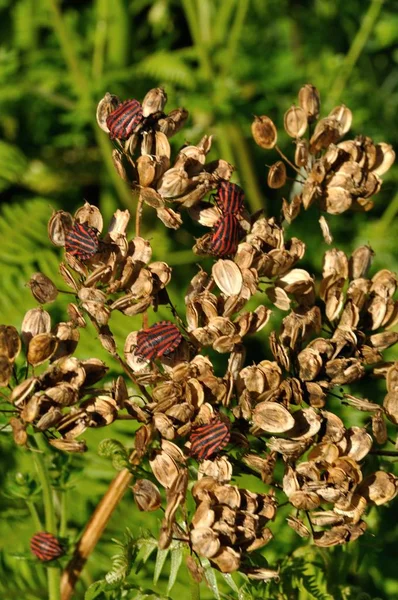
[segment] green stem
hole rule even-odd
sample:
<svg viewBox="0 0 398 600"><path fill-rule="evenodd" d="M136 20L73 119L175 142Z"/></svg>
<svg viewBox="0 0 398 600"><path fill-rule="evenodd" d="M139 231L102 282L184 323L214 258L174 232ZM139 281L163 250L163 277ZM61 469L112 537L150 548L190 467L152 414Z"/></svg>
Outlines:
<svg viewBox="0 0 398 600"><path fill-rule="evenodd" d="M199 25L199 20L194 5L193 0L181 0L190 32L198 57L203 75L206 80L210 82L212 80L213 74L212 66L203 41Z"/></svg>
<svg viewBox="0 0 398 600"><path fill-rule="evenodd" d="M30 512L32 519L33 520L36 532L44 531L43 530L43 526L41 522L40 518L35 505L33 501L27 500L26 499L26 503Z"/></svg>
<svg viewBox="0 0 398 600"><path fill-rule="evenodd" d="M66 537L67 529L67 494L69 490L65 489L61 491L60 498L60 505L61 503L60 512L59 537L63 538Z"/></svg>
<svg viewBox="0 0 398 600"><path fill-rule="evenodd" d="M81 71L77 54L75 50L73 37L69 31L63 18L59 7L58 0L47 0L52 17L53 28L56 35L74 87L76 94L82 105L82 109L87 110L90 115L96 111L91 98L91 92L89 84L85 74ZM93 128L97 143L99 147L109 175L121 201L126 207L132 207L132 201L130 192L127 186L119 177L115 170L111 156L112 146L110 142L99 128L94 118L89 120Z"/></svg>
<svg viewBox="0 0 398 600"><path fill-rule="evenodd" d="M388 205L386 209L378 222L374 226L377 231L378 236L382 237L387 231L391 225L392 222L396 216L398 212L398 192Z"/></svg>
<svg viewBox="0 0 398 600"><path fill-rule="evenodd" d="M240 36L241 36L242 31L249 5L249 0L240 0L238 3L233 24L228 36L228 41L227 52L226 52L222 67L222 79L226 76L234 62ZM227 90L227 85L223 87Z"/></svg>
<svg viewBox="0 0 398 600"><path fill-rule="evenodd" d="M237 157L240 172L244 174L244 180L242 184L247 194L247 200L251 211L254 212L261 209L265 209L265 202L259 188L253 166L253 162L251 159L249 150L245 139L240 128L237 124L233 123L229 124L227 134Z"/></svg>
<svg viewBox="0 0 398 600"><path fill-rule="evenodd" d="M47 532L57 535L57 527L52 492L48 470L45 461L45 453L47 450L47 445L40 435L36 437L37 445L40 451L34 452L34 458L35 464L42 490L43 501L45 517L45 527ZM57 567L48 567L47 571L49 600L60 600L60 569Z"/></svg>
<svg viewBox="0 0 398 600"><path fill-rule="evenodd" d="M200 600L200 584L197 582L191 577L190 580L191 600Z"/></svg>
<svg viewBox="0 0 398 600"><path fill-rule="evenodd" d="M362 23L340 68L337 76L331 87L328 96L328 100L332 106L338 102L350 76L356 63L361 55L362 51L372 32L382 7L384 0L373 0L362 20Z"/></svg>

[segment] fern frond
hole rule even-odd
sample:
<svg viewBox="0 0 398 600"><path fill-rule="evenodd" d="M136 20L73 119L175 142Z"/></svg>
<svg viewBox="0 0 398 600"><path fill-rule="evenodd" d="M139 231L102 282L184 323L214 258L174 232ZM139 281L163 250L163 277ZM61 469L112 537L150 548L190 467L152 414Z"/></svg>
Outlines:
<svg viewBox="0 0 398 600"><path fill-rule="evenodd" d="M125 468L131 469L131 464L129 460L127 452L122 443L117 440L108 438L101 441L98 447L98 454L102 457L112 458L112 464L115 469L120 471Z"/></svg>
<svg viewBox="0 0 398 600"><path fill-rule="evenodd" d="M116 540L112 540L120 547L121 551L112 557L112 568L105 576L106 582L110 585L120 585L126 578L130 574L137 552L136 540L134 538L129 529L127 529L125 533L125 539L123 543Z"/></svg>
<svg viewBox="0 0 398 600"><path fill-rule="evenodd" d="M195 79L191 68L178 56L174 52L161 51L148 55L134 70L135 76L148 76L167 83L177 84L185 89L192 90L195 86Z"/></svg>

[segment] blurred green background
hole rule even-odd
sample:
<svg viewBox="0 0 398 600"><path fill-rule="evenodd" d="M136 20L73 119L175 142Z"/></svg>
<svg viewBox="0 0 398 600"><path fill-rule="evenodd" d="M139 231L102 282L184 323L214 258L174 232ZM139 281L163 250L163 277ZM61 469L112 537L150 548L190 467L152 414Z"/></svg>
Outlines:
<svg viewBox="0 0 398 600"><path fill-rule="evenodd" d="M274 151L264 152L251 140L250 125L254 115L269 114L280 130L280 147L291 157L295 147L283 132L283 116L304 83L312 83L320 89L323 117L337 104L344 103L353 111L354 119L349 138L362 133L398 147L398 3L394 1L332 0L181 0L0 0L0 224L1 322L19 327L25 311L36 305L25 285L32 272L40 270L59 283L58 269L59 255L47 239L46 226L52 209L62 208L72 212L86 200L99 206L107 223L116 208L134 209L129 191L117 177L110 158L111 145L94 120L96 104L106 91L141 100L150 87L164 86L168 95L168 110L182 105L191 112L187 126L172 140L174 153L185 142L196 144L203 134L215 134L211 158L222 157L237 166L234 178L245 189L250 210L264 209L268 215L279 214L282 196L289 197L289 187L274 192L266 187L267 166L279 158ZM314 556L315 570L325 583L325 598L398 598L395 561L396 523L391 507L369 512L370 535L363 536L357 545ZM11 556L12 552L25 552L34 527L28 516L26 503L7 492L18 470L34 472L29 454L15 448L6 430L0 437L2 455L1 482L5 492L0 498L1 598L45 599L45 580L42 570ZM388 171L372 212L329 218L336 245L350 253L357 244L370 243L376 253L374 268L397 269L398 166ZM109 430L92 432L86 437L91 451L83 457L73 457L68 465L75 490L67 494L69 533L76 538L113 475L111 464L96 454L97 443L104 437L117 437L129 445L132 431L123 421ZM143 234L154 241L154 260L166 258L174 270L169 292L177 307L182 307L184 290L196 269L191 258L192 234L203 234L189 223L176 232L164 228L149 209L144 214ZM110 566L109 558L115 550L111 537L121 539L126 526L136 533L140 526L156 529L159 516L149 518L139 513L128 496L118 509L104 538L89 561L84 586L103 576ZM317 222L316 208L299 217L287 234L304 238L308 248L301 266L319 274L324 246ZM281 521L274 529L275 539L265 553L271 565L303 543ZM79 347L80 355L106 357L91 332L87 331ZM121 345L130 330L137 328L133 319L113 317L111 325ZM149 565L136 578L139 584L166 594L166 579L153 586ZM181 574L170 598L188 598L184 587L188 580ZM67 301L62 299L49 309L54 318L63 320ZM249 349L249 356L261 347L261 334ZM252 598L265 597L260 585ZM391 460L382 466L391 471ZM293 588L291 599L300 597ZM83 598L83 585L76 597ZM203 598L213 597L204 589Z"/></svg>

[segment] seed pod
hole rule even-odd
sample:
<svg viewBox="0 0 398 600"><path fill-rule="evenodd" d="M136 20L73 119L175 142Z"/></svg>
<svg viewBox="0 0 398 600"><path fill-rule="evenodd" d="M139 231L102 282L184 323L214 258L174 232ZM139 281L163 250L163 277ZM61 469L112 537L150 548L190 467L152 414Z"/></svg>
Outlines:
<svg viewBox="0 0 398 600"><path fill-rule="evenodd" d="M148 91L143 100L142 105L142 111L143 117L147 117L156 113L162 112L167 101L167 95L165 91L161 88L155 88Z"/></svg>
<svg viewBox="0 0 398 600"><path fill-rule="evenodd" d="M300 138L304 135L307 127L307 119L306 112L300 107L294 105L285 112L284 118L284 126L286 131L289 136L295 138L295 139Z"/></svg>
<svg viewBox="0 0 398 600"><path fill-rule="evenodd" d="M108 91L98 104L96 114L97 122L100 128L107 133L109 133L109 129L106 123L107 118L117 107L120 103L119 99L116 95L110 94Z"/></svg>
<svg viewBox="0 0 398 600"><path fill-rule="evenodd" d="M59 246L61 247L65 245L65 237L73 225L73 219L71 214L61 210L53 213L48 224L48 235L50 240L55 246Z"/></svg>
<svg viewBox="0 0 398 600"><path fill-rule="evenodd" d="M19 354L21 347L21 340L15 327L12 326L0 325L0 355L2 355L8 360L13 363Z"/></svg>
<svg viewBox="0 0 398 600"><path fill-rule="evenodd" d="M230 214L237 215L242 212L245 195L243 190L236 184L229 182L221 182L217 188L216 203L223 214Z"/></svg>
<svg viewBox="0 0 398 600"><path fill-rule="evenodd" d="M209 246L209 253L210 253L216 256L226 256L235 254L238 246L240 231L240 227L239 222L235 216L231 214L227 214L219 219L212 231Z"/></svg>
<svg viewBox="0 0 398 600"><path fill-rule="evenodd" d="M308 144L307 140L299 140L296 145L295 156L294 161L295 159L295 164L299 167L304 167L307 165L309 153L308 148Z"/></svg>
<svg viewBox="0 0 398 600"><path fill-rule="evenodd" d="M139 331L137 335L137 344L136 353L146 359L151 360L171 353L180 345L183 336L175 325L167 321L163 321L158 323L157 323L147 329Z"/></svg>
<svg viewBox="0 0 398 600"><path fill-rule="evenodd" d="M30 547L32 552L37 558L43 562L48 562L56 559L60 557L64 554L64 550L58 539L53 534L46 532L38 532L30 539Z"/></svg>
<svg viewBox="0 0 398 600"><path fill-rule="evenodd" d="M56 351L58 344L58 340L53 334L47 333L41 333L36 335L30 340L28 348L27 357L28 363L34 366L37 366L48 360Z"/></svg>
<svg viewBox="0 0 398 600"><path fill-rule="evenodd" d="M230 260L224 260L220 259L212 266L212 274L217 285L222 292L228 296L236 295L240 293L243 283L242 273L237 264Z"/></svg>
<svg viewBox="0 0 398 600"><path fill-rule="evenodd" d="M126 140L136 131L143 121L143 112L141 104L137 100L133 99L121 103L106 119L106 125L109 130L111 139Z"/></svg>
<svg viewBox="0 0 398 600"><path fill-rule="evenodd" d="M256 115L251 127L253 137L256 143L261 147L265 149L271 149L276 145L277 141L277 130L273 122L269 117L263 116L257 117Z"/></svg>
<svg viewBox="0 0 398 600"><path fill-rule="evenodd" d="M146 479L137 480L132 489L134 495L134 499L139 510L148 512L157 510L161 504L161 498L160 493L156 485L150 481Z"/></svg>
<svg viewBox="0 0 398 600"><path fill-rule="evenodd" d="M40 308L31 309L26 313L21 326L21 335L25 345L28 345L31 339L38 334L49 333L51 329L51 318L48 312L43 310L40 306Z"/></svg>
<svg viewBox="0 0 398 600"><path fill-rule="evenodd" d="M72 228L65 237L65 249L69 254L78 258L82 261L90 260L97 252L99 247L98 231L86 224L75 222Z"/></svg>
<svg viewBox="0 0 398 600"><path fill-rule="evenodd" d="M333 110L329 113L329 117L333 117L337 120L341 127L341 134L343 135L348 132L351 127L352 121L352 113L350 109L348 109L344 104L331 109Z"/></svg>
<svg viewBox="0 0 398 600"><path fill-rule="evenodd" d="M55 301L58 295L58 291L56 287L52 281L48 277L43 274L39 272L32 275L27 285L31 290L33 297L41 304L49 303Z"/></svg>
<svg viewBox="0 0 398 600"><path fill-rule="evenodd" d="M319 114L320 104L320 97L319 92L316 87L310 84L305 84L299 91L298 97L300 106L303 108L307 116L309 122L311 123L318 118Z"/></svg>
<svg viewBox="0 0 398 600"><path fill-rule="evenodd" d="M189 115L188 111L183 108L178 108L171 111L167 116L167 117L158 121L157 126L161 132L170 137L178 132L184 125Z"/></svg>
<svg viewBox="0 0 398 600"><path fill-rule="evenodd" d="M230 431L226 422L217 415L208 423L195 428L190 435L191 448L190 449L190 454L199 460L207 459L219 452L228 444L230 437Z"/></svg>
<svg viewBox="0 0 398 600"><path fill-rule="evenodd" d="M286 174L286 168L284 162L278 161L271 166L268 173L267 182L270 188L275 189L281 188L286 182L287 175Z"/></svg>

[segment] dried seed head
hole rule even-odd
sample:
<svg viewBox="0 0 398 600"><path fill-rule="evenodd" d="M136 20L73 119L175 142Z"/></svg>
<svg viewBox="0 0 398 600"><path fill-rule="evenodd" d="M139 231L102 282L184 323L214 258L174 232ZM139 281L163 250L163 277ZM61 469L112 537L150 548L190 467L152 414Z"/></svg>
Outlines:
<svg viewBox="0 0 398 600"><path fill-rule="evenodd" d="M98 232L102 232L103 228L103 219L100 210L94 205L92 205L85 201L84 205L77 210L74 215L75 219L78 223L85 224L94 229Z"/></svg>
<svg viewBox="0 0 398 600"><path fill-rule="evenodd" d="M299 167L305 167L307 164L309 155L308 144L307 140L298 140L296 144L295 156L294 160L296 165Z"/></svg>
<svg viewBox="0 0 398 600"><path fill-rule="evenodd" d="M132 488L134 499L139 510L148 512L157 510L161 505L161 498L159 490L155 484L150 481L146 479L138 479Z"/></svg>
<svg viewBox="0 0 398 600"><path fill-rule="evenodd" d="M144 118L156 113L162 112L167 101L167 95L165 91L161 88L155 88L148 91L144 98L142 104L143 114Z"/></svg>
<svg viewBox="0 0 398 600"><path fill-rule="evenodd" d="M253 137L256 143L261 147L265 149L271 149L276 145L277 141L277 130L273 122L269 117L263 116L257 117L256 115L251 127Z"/></svg>
<svg viewBox="0 0 398 600"><path fill-rule="evenodd" d="M116 95L110 94L108 91L98 104L96 114L97 122L100 128L107 133L109 133L109 129L106 123L107 118L117 107L120 103L119 99Z"/></svg>
<svg viewBox="0 0 398 600"><path fill-rule="evenodd" d="M329 117L333 117L337 120L341 127L341 136L348 132L351 127L352 121L352 114L351 110L344 105L340 105L332 109L333 110L329 113Z"/></svg>
<svg viewBox="0 0 398 600"><path fill-rule="evenodd" d="M271 166L268 173L267 182L269 187L273 189L277 189L282 187L285 185L287 177L285 163L281 161L277 161L276 163Z"/></svg>
<svg viewBox="0 0 398 600"><path fill-rule="evenodd" d="M289 430L293 428L295 423L294 418L284 406L275 402L264 401L257 404L253 412L253 423L262 430L273 433L281 433Z"/></svg>
<svg viewBox="0 0 398 600"><path fill-rule="evenodd" d="M316 87L310 84L305 84L299 91L298 97L300 106L302 107L306 114L309 122L311 123L318 118L319 114L320 104L320 97L319 92Z"/></svg>
<svg viewBox="0 0 398 600"><path fill-rule="evenodd" d="M12 364L18 356L21 348L21 341L16 328L12 326L0 325L0 356L2 356Z"/></svg>
<svg viewBox="0 0 398 600"><path fill-rule="evenodd" d="M56 351L58 344L58 340L53 334L47 333L41 333L33 336L28 345L27 359L29 363L34 366L37 366L50 359Z"/></svg>
<svg viewBox="0 0 398 600"><path fill-rule="evenodd" d="M65 245L65 238L68 232L72 229L73 225L73 219L71 214L61 210L53 213L48 224L48 235L51 242L56 246L61 246L61 247Z"/></svg>
<svg viewBox="0 0 398 600"><path fill-rule="evenodd" d="M27 284L28 287L30 287L33 297L41 304L49 303L55 301L58 295L58 291L54 283L48 277L41 273L34 273Z"/></svg>
<svg viewBox="0 0 398 600"><path fill-rule="evenodd" d="M27 311L23 320L21 328L21 335L25 345L28 345L31 339L38 334L49 333L51 329L51 318L48 312L43 310L41 307Z"/></svg>
<svg viewBox="0 0 398 600"><path fill-rule="evenodd" d="M295 139L300 138L303 136L306 130L308 122L307 119L307 115L303 108L294 105L285 112L284 118L284 124L285 130L289 136L295 138Z"/></svg>

